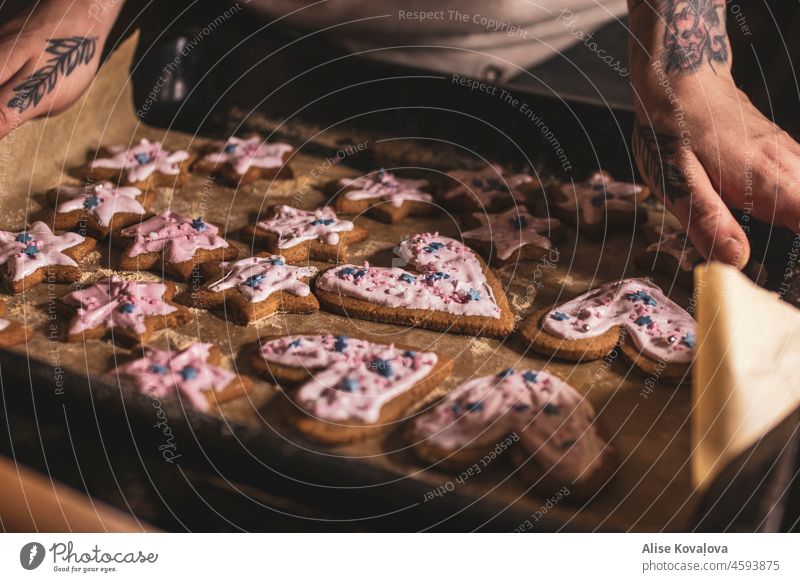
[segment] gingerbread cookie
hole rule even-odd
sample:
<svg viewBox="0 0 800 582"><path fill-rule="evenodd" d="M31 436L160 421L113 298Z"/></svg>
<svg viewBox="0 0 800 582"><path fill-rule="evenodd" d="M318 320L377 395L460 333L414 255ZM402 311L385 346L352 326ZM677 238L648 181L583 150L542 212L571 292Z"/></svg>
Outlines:
<svg viewBox="0 0 800 582"><path fill-rule="evenodd" d="M429 187L429 181L398 178L392 173L382 169L358 178L344 178L330 183L326 189L329 195L333 197L335 211L345 214L359 214L364 212L383 222L396 223L411 215L429 215L435 211L432 195L426 191Z"/></svg>
<svg viewBox="0 0 800 582"><path fill-rule="evenodd" d="M124 270L145 270L156 269L163 264L165 272L181 280L188 280L196 266L204 263L235 259L239 252L219 235L219 227L200 218L190 218L167 210L152 217L145 221L121 230L120 235L122 242L128 242L128 246L123 252L119 262L119 267Z"/></svg>
<svg viewBox="0 0 800 582"><path fill-rule="evenodd" d="M169 151L164 148L161 142L142 139L137 145L115 145L104 148L98 153L96 158L84 167L85 177L95 181L109 180L125 186L137 186L143 189L158 186L177 186L182 184L193 156L189 152L182 150Z"/></svg>
<svg viewBox="0 0 800 582"><path fill-rule="evenodd" d="M646 248L645 252L636 257L636 265L643 269L660 272L669 277L678 279L681 284L688 287L693 287L693 269L699 264L703 263L704 259L683 230L666 225L654 227L652 238L653 242Z"/></svg>
<svg viewBox="0 0 800 582"><path fill-rule="evenodd" d="M557 252L554 243L562 240L565 228L558 219L546 219L535 217L524 207L517 207L500 214L474 213L466 222L477 227L462 233L463 239L477 250L495 266L501 266L518 262L522 260L538 260L543 256L552 252Z"/></svg>
<svg viewBox="0 0 800 582"><path fill-rule="evenodd" d="M259 135L245 138L230 137L227 141L219 141L209 144L207 151L194 165L193 171L215 175L232 185L246 184L261 179L288 179L293 177L292 169L286 163L294 152L294 147L284 143L268 143Z"/></svg>
<svg viewBox="0 0 800 582"><path fill-rule="evenodd" d="M4 267L1 272L4 283L10 292L16 294L44 281L57 283L72 282L80 278L81 270L77 262L95 248L96 243L95 239L84 237L75 233L54 234L44 222L38 221L33 223L29 229L21 232L0 231L0 264Z"/></svg>
<svg viewBox="0 0 800 582"><path fill-rule="evenodd" d="M498 165L490 165L480 171L454 170L447 173L448 185L437 197L443 206L449 210L468 211L500 212L514 205L522 206L528 202L533 194L541 188L541 183L533 176L526 174L511 174Z"/></svg>
<svg viewBox="0 0 800 582"><path fill-rule="evenodd" d="M172 298L175 292L175 284L169 283L124 280L116 276L101 280L85 289L72 292L61 298L60 303L73 315L67 327L67 342L79 342L89 339L100 339L111 334L114 339L130 343L146 343L156 331L189 323L192 317L188 310L173 303Z"/></svg>
<svg viewBox="0 0 800 582"><path fill-rule="evenodd" d="M291 397L296 406L293 423L301 432L314 439L328 444L349 443L372 437L391 429L393 424L402 418L408 409L441 383L452 371L452 362L433 352L422 352L345 336L321 335L293 335L264 341L252 361L257 368L271 375L279 385L300 385Z"/></svg>
<svg viewBox="0 0 800 582"><path fill-rule="evenodd" d="M406 436L418 456L427 462L438 463L459 470L478 462L492 451L508 449L509 459L522 465L521 474L545 495L566 485L577 498L593 495L609 481L617 464L613 446L599 433L592 405L570 385L556 376L544 371L506 369L495 375L479 377L466 382L454 390L429 411L418 417L408 428Z"/></svg>
<svg viewBox="0 0 800 582"><path fill-rule="evenodd" d="M242 229L242 239L254 245L265 247L272 253L280 253L290 264L309 260L328 261L346 260L350 245L367 239L368 231L352 222L338 218L333 209L327 207L309 211L283 205L278 205L269 208L269 218L247 226Z"/></svg>
<svg viewBox="0 0 800 582"><path fill-rule="evenodd" d="M86 230L98 238L104 238L113 232L142 220L147 212L146 208L155 200L155 194L151 191L143 191L136 187L118 186L107 181L83 186L72 186L64 185L49 191L47 196L49 203L55 208L46 221L57 229L69 230L76 229Z"/></svg>
<svg viewBox="0 0 800 582"><path fill-rule="evenodd" d="M309 288L309 279L318 272L314 267L289 266L284 257L276 255L263 257L251 257L232 262L223 262L219 266L205 265L203 269L207 277L213 277L212 281L195 290L188 290L180 299L198 308L213 309L227 307L233 320L247 324L278 313L311 313L319 310L319 304Z"/></svg>
<svg viewBox="0 0 800 582"><path fill-rule="evenodd" d="M33 335L33 331L28 327L20 323L16 322L0 317L0 348L5 348L25 342ZM0 302L0 316L4 316L7 310L5 302Z"/></svg>
<svg viewBox="0 0 800 582"><path fill-rule="evenodd" d="M146 345L143 349L144 356L121 365L110 372L121 384L132 387L152 398L170 398L177 396L182 401L186 400L191 407L204 412L210 411L211 407L231 400L247 393L252 387L251 382L229 370L218 365L221 358L218 349L209 343L195 343L185 349L178 351L163 351Z"/></svg>
<svg viewBox="0 0 800 582"><path fill-rule="evenodd" d="M631 362L646 373L671 380L686 378L695 355L696 339L696 322L689 313L665 296L659 287L644 279L632 278L607 283L553 309L546 309L533 314L521 327L521 333L537 352L574 361L587 361L603 358L619 343L622 352Z"/></svg>
<svg viewBox="0 0 800 582"><path fill-rule="evenodd" d="M371 266L341 265L327 270L318 277L316 283L316 294L322 306L331 311L347 316L391 323L409 324L431 329L489 337L505 337L513 331L515 322L505 294L497 278L471 250L456 240L430 233L411 235L399 245L399 259L417 271L413 273L397 267L389 268Z"/></svg>
<svg viewBox="0 0 800 582"><path fill-rule="evenodd" d="M602 237L606 232L606 228L626 228L630 231L637 222L647 221L647 212L638 208L638 203L650 196L650 191L643 185L615 181L606 171L599 171L590 176L586 181L578 183L563 183L557 188L552 207L553 214L579 229L580 233L592 237Z"/></svg>

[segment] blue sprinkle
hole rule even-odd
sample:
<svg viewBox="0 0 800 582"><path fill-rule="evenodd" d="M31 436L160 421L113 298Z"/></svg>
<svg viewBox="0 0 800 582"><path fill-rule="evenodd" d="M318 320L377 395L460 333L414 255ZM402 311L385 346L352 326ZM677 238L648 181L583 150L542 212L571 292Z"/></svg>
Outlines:
<svg viewBox="0 0 800 582"><path fill-rule="evenodd" d="M133 313L136 309L135 305L132 303L125 302L127 303L122 303L119 307L119 311L123 313Z"/></svg>
<svg viewBox="0 0 800 582"><path fill-rule="evenodd" d="M626 299L633 302L637 302L641 301L648 305L655 307L657 306L655 299L647 293L641 290L631 293L625 295Z"/></svg>
<svg viewBox="0 0 800 582"><path fill-rule="evenodd" d="M39 248L37 246L33 245L28 245L23 252L29 257L33 258L41 252Z"/></svg>
<svg viewBox="0 0 800 582"><path fill-rule="evenodd" d="M551 403L547 403L543 408L543 410L546 415L553 416L560 414L560 407L557 405Z"/></svg>
<svg viewBox="0 0 800 582"><path fill-rule="evenodd" d="M414 358L415 357L417 353L414 351L412 351L408 350L410 351L405 351L403 354L403 356L410 358Z"/></svg>
<svg viewBox="0 0 800 582"><path fill-rule="evenodd" d="M447 274L442 272L436 272L427 276L429 280L436 281L440 280L449 279L450 275Z"/></svg>
<svg viewBox="0 0 800 582"><path fill-rule="evenodd" d="M254 288L258 287L263 280L264 280L265 276L264 274L258 274L251 276L245 280L244 284L249 287Z"/></svg>
<svg viewBox="0 0 800 582"><path fill-rule="evenodd" d="M467 294L468 298L473 301L477 301L481 299L481 293L473 288L470 288Z"/></svg>
<svg viewBox="0 0 800 582"><path fill-rule="evenodd" d="M301 339L297 339L292 341L288 344L288 348L295 348L300 346L302 342L302 340Z"/></svg>
<svg viewBox="0 0 800 582"><path fill-rule="evenodd" d="M353 274L353 278L354 280L358 280L362 278L367 274L367 270L365 269L360 269Z"/></svg>
<svg viewBox="0 0 800 582"><path fill-rule="evenodd" d="M188 381L196 378L198 374L198 370L191 366L187 366L182 369L180 373L183 380Z"/></svg>
<svg viewBox="0 0 800 582"><path fill-rule="evenodd" d="M522 376L525 381L533 383L537 382L538 376L538 374L530 371L526 371Z"/></svg>
<svg viewBox="0 0 800 582"><path fill-rule="evenodd" d="M528 226L528 222L526 217L522 216L512 217L509 221L511 227L517 230L522 230Z"/></svg>
<svg viewBox="0 0 800 582"><path fill-rule="evenodd" d="M494 177L493 177L486 180L486 184L487 188L494 190L504 191L508 192L509 188L507 184L499 179Z"/></svg>
<svg viewBox="0 0 800 582"><path fill-rule="evenodd" d="M479 402L476 402L472 403L467 403L465 404L465 408L470 412L475 412L482 411L484 407L483 403Z"/></svg>
<svg viewBox="0 0 800 582"><path fill-rule="evenodd" d="M207 227L205 223L200 217L193 219L191 224L194 229L198 231L202 231L206 230Z"/></svg>
<svg viewBox="0 0 800 582"><path fill-rule="evenodd" d="M384 168L380 168L377 174L378 180L382 181L385 177L387 172L386 171Z"/></svg>
<svg viewBox="0 0 800 582"><path fill-rule="evenodd" d="M223 150L224 153L229 154L234 152L237 148L237 144L233 143L229 143L227 144L226 144Z"/></svg>
<svg viewBox="0 0 800 582"><path fill-rule="evenodd" d="M343 278L347 276L353 276L356 271L354 268L350 267L345 267L341 269L340 269L337 274L340 278Z"/></svg>
<svg viewBox="0 0 800 582"><path fill-rule="evenodd" d="M568 320L570 319L568 315L562 312L556 312L552 314L551 313L550 318L557 321L563 321Z"/></svg>
<svg viewBox="0 0 800 582"><path fill-rule="evenodd" d="M452 412L457 415L461 414L462 409L459 403L454 403L450 408L451 412Z"/></svg>
<svg viewBox="0 0 800 582"><path fill-rule="evenodd" d="M696 346L696 339L695 335L691 333L687 333L683 338L680 343L693 350Z"/></svg>
<svg viewBox="0 0 800 582"><path fill-rule="evenodd" d="M438 242L439 241L436 241L432 242L423 248L424 251L428 253L432 253L443 248L445 246L444 243Z"/></svg>
<svg viewBox="0 0 800 582"><path fill-rule="evenodd" d="M15 239L16 242L26 243L32 240L33 237L28 233L27 232L23 232L23 233L18 234Z"/></svg>
<svg viewBox="0 0 800 582"><path fill-rule="evenodd" d="M350 378L346 378L341 382L340 386L343 391L349 392L353 392L359 388L360 384L356 379Z"/></svg>
<svg viewBox="0 0 800 582"><path fill-rule="evenodd" d="M570 448L576 444L576 441L572 439L568 439L563 442L560 446L562 450L565 450Z"/></svg>
<svg viewBox="0 0 800 582"><path fill-rule="evenodd" d="M513 406L513 410L517 412L526 412L530 410L530 406L526 404L522 403L518 403Z"/></svg>
<svg viewBox="0 0 800 582"><path fill-rule="evenodd" d="M650 325L654 322L650 316L639 316L635 321L634 319L634 323L640 326L643 326Z"/></svg>
<svg viewBox="0 0 800 582"><path fill-rule="evenodd" d="M269 264L273 265L274 266L281 266L285 265L285 262L283 258L272 258L268 260Z"/></svg>
<svg viewBox="0 0 800 582"><path fill-rule="evenodd" d="M374 365L380 375L386 378L391 378L394 374L392 367L391 361L379 359L375 361Z"/></svg>
<svg viewBox="0 0 800 582"><path fill-rule="evenodd" d="M334 223L334 219L321 219L321 218L313 221L311 224L316 226L317 225L322 225L326 226L330 225Z"/></svg>
<svg viewBox="0 0 800 582"><path fill-rule="evenodd" d="M136 154L134 157L137 162L142 165L143 165L150 162L151 158L149 154L139 153L141 154Z"/></svg>
<svg viewBox="0 0 800 582"><path fill-rule="evenodd" d="M150 366L150 371L157 374L164 374L167 372L167 368L164 366L160 364L154 364Z"/></svg>
<svg viewBox="0 0 800 582"><path fill-rule="evenodd" d="M100 199L96 196L93 195L86 198L83 203L83 208L87 210L98 207L100 204Z"/></svg>
<svg viewBox="0 0 800 582"><path fill-rule="evenodd" d="M509 376L514 372L513 368L506 368L498 373L498 377L505 378Z"/></svg>
<svg viewBox="0 0 800 582"><path fill-rule="evenodd" d="M405 273L401 275L400 274L400 279L405 282L411 284L415 282L417 278L409 274Z"/></svg>
<svg viewBox="0 0 800 582"><path fill-rule="evenodd" d="M341 335L336 337L333 348L337 352L343 352L347 349L348 345L348 337Z"/></svg>

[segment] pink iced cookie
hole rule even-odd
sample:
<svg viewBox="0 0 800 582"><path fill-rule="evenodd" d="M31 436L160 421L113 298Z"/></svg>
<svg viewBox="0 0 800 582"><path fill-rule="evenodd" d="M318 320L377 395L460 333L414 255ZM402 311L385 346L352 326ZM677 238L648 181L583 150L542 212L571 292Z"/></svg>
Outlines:
<svg viewBox="0 0 800 582"><path fill-rule="evenodd" d="M212 404L221 403L241 395L249 390L250 382L230 371L217 365L220 359L219 352L209 343L195 343L180 351L165 351L147 346L144 349L144 356L117 367L110 374L118 379L123 385L130 386L153 398L172 398L178 395L183 402L184 398L191 407L205 412L210 410Z"/></svg>
<svg viewBox="0 0 800 582"><path fill-rule="evenodd" d="M210 146L210 151L203 156L194 166L195 171L212 173L220 175L230 182L239 183L246 183L262 178L289 178L293 176L286 162L295 149L291 145L284 143L269 143L259 136L252 136L245 138L230 137L227 141L213 142Z"/></svg>
<svg viewBox="0 0 800 582"><path fill-rule="evenodd" d="M451 363L432 352L419 352L391 345L375 343L341 335L292 335L262 342L254 364L269 373L280 383L301 384L291 398L302 413L297 420L298 427L311 436L327 442L343 442L359 440L397 420L413 402L440 382L451 368Z"/></svg>
<svg viewBox="0 0 800 582"><path fill-rule="evenodd" d="M106 147L96 158L87 165L88 178L99 180L111 180L128 185L144 183L152 177L157 179L156 183L167 185L178 183L186 170L186 166L191 159L189 152L182 150L169 151L164 148L161 142L142 139L138 144L129 146L123 145L115 145Z"/></svg>
<svg viewBox="0 0 800 582"><path fill-rule="evenodd" d="M523 205L528 199L529 195L541 187L539 180L528 174L513 174L496 165L490 165L478 171L458 170L449 171L447 175L453 183L438 196L445 207L468 211L479 210L490 212L500 211L514 205Z"/></svg>
<svg viewBox="0 0 800 582"><path fill-rule="evenodd" d="M67 328L67 341L75 342L104 337L110 332L117 339L139 342L145 342L159 329L181 325L190 319L188 312L171 301L175 291L175 285L168 283L123 280L115 275L84 289L70 293L60 299L63 304L75 312Z"/></svg>
<svg viewBox="0 0 800 582"><path fill-rule="evenodd" d="M87 228L101 237L106 236L114 230L124 227L141 220L146 213L146 205L155 197L153 193L130 186L117 186L109 181L81 186L63 185L48 192L48 198L54 209L51 218L55 228L66 229Z"/></svg>
<svg viewBox="0 0 800 582"><path fill-rule="evenodd" d="M452 457L460 462L474 458L479 459L500 444L502 450L512 446L520 447L531 456L549 478L563 484L592 480L604 465L608 465L613 448L598 434L593 406L569 384L547 372L529 370L521 371L506 369L495 375L479 377L465 382L414 422L408 432L408 437L422 457L433 462L440 462Z"/></svg>
<svg viewBox="0 0 800 582"><path fill-rule="evenodd" d="M335 196L333 203L337 212L348 214L357 214L365 212L383 221L395 223L411 215L425 215L434 211L433 196L426 191L429 187L429 181L399 178L391 172L382 169L357 178L343 178L328 185L327 189L329 196Z"/></svg>

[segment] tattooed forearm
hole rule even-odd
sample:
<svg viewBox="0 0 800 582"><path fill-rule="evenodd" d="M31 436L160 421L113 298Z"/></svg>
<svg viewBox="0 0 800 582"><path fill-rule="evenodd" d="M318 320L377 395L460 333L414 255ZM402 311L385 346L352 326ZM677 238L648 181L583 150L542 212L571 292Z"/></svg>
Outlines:
<svg viewBox="0 0 800 582"><path fill-rule="evenodd" d="M725 17L725 0L669 0L657 3L663 5L662 14L666 22L664 37L664 46L666 54L667 71L690 74L696 72L706 61L713 70L715 63L728 64L729 54Z"/></svg>
<svg viewBox="0 0 800 582"><path fill-rule="evenodd" d="M673 203L680 199L691 196L691 188L686 176L678 162L679 148L679 138L673 135L657 132L653 128L641 124L637 121L635 125L633 140L634 151L642 176L656 194L661 196L662 200L668 200Z"/></svg>
<svg viewBox="0 0 800 582"><path fill-rule="evenodd" d="M38 104L44 96L53 90L60 76L69 76L80 65L88 65L92 60L95 54L97 37L86 37L76 36L66 38L48 39L48 45L45 50L53 56L47 60L46 64L32 74L24 81L13 88L15 95L8 101L8 106L21 112Z"/></svg>

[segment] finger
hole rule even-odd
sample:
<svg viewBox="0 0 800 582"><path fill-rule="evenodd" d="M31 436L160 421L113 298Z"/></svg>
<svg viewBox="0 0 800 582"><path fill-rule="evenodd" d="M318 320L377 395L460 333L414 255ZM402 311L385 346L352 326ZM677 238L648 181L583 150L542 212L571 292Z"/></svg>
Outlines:
<svg viewBox="0 0 800 582"><path fill-rule="evenodd" d="M30 76L27 72L20 71L0 87L0 137L4 137L9 133L36 115L36 110L42 109L39 105L45 105L41 96L37 96L25 91L22 86Z"/></svg>
<svg viewBox="0 0 800 582"><path fill-rule="evenodd" d="M675 175L683 181L682 187L668 188L665 199L668 207L686 229L689 238L701 254L707 259L720 261L735 266L741 270L749 260L750 250L749 242L744 231L713 186L704 168L694 155L688 153L677 163L673 159Z"/></svg>

